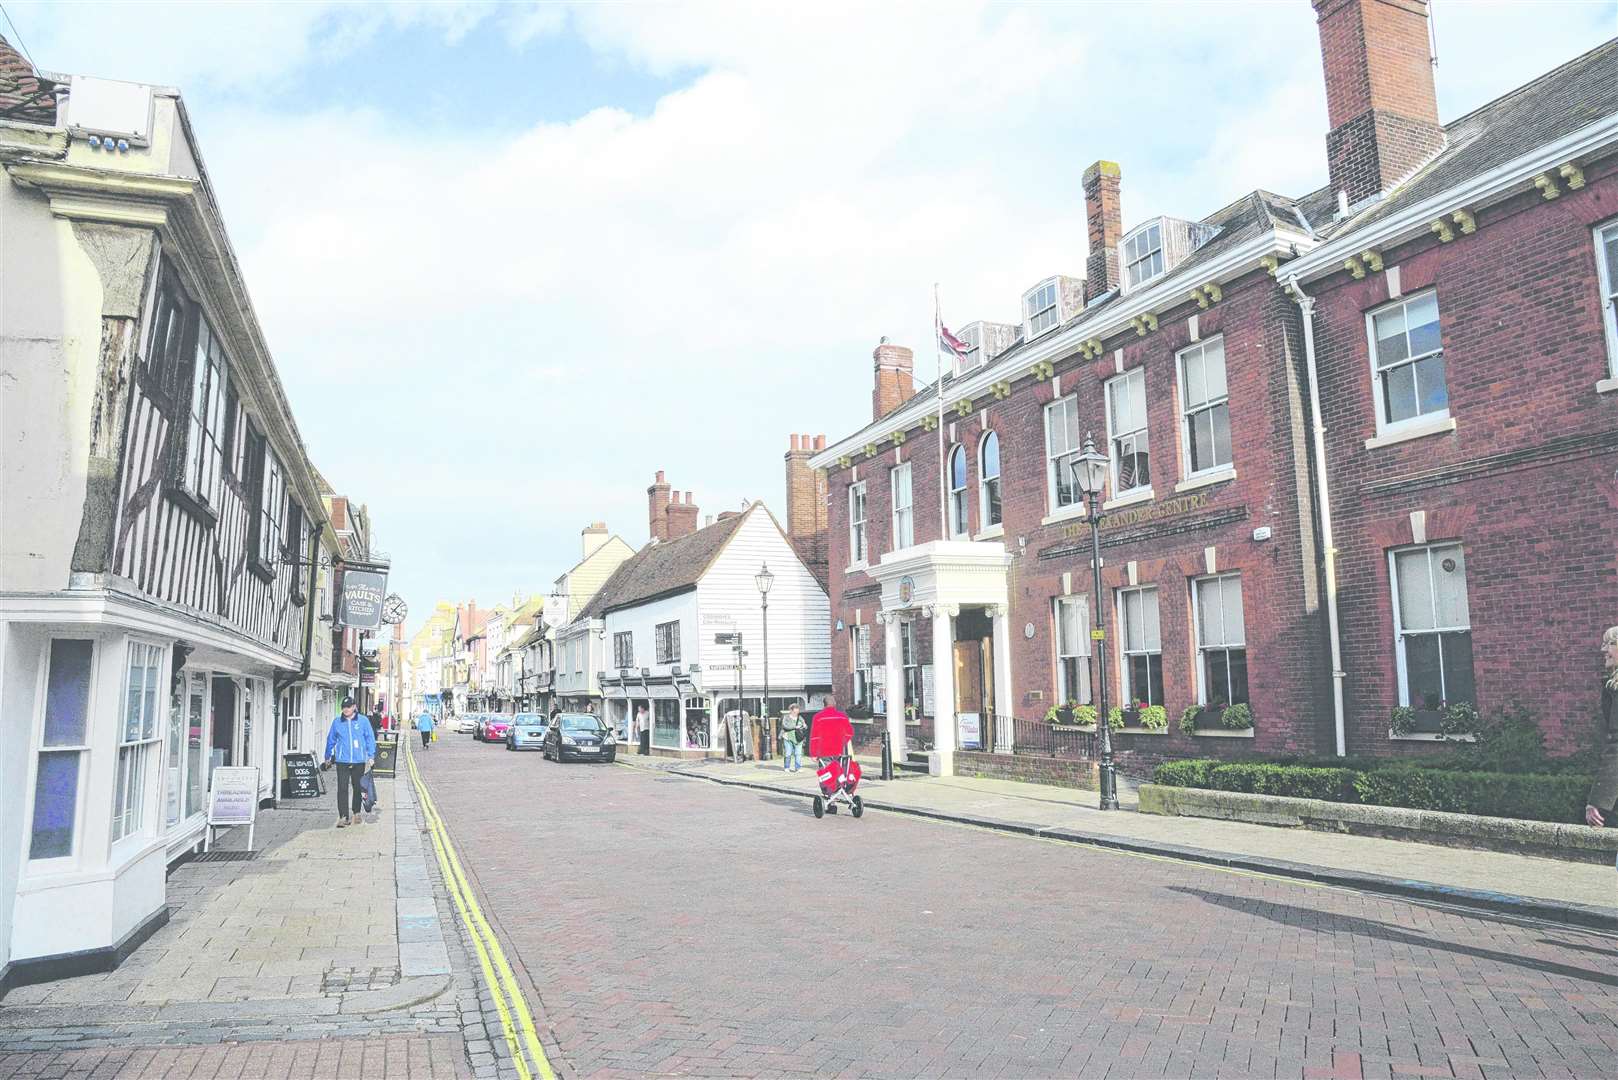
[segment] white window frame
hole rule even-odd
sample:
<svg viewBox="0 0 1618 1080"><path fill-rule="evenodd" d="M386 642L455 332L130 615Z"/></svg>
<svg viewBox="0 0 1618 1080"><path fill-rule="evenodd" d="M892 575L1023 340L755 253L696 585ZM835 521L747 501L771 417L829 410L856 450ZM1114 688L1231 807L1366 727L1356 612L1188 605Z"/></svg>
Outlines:
<svg viewBox="0 0 1618 1080"><path fill-rule="evenodd" d="M163 774L162 745L166 729L165 707L168 703L165 655L169 650L154 642L131 638L127 642L119 714L119 736L111 817L111 839L114 844L127 837L151 836L151 777ZM138 721L134 738L130 738L130 714L133 677L137 660L141 661L140 705L151 707ZM146 684L147 673L156 681L151 687Z"/></svg>
<svg viewBox="0 0 1618 1080"><path fill-rule="evenodd" d="M1162 664L1161 597L1156 585L1141 585L1118 589L1115 597L1117 624L1119 629L1118 656L1120 671L1119 684L1123 689L1123 706L1127 707L1137 700L1150 702L1150 695L1137 694L1132 675L1130 657L1158 655L1160 669ZM1150 594L1158 615L1158 639L1156 648L1151 648L1145 640L1145 626L1141 626L1143 647L1139 649L1130 649L1126 597L1130 594L1139 594L1142 598L1142 609L1144 613L1145 597ZM1158 691L1159 697L1163 697L1163 687L1159 684Z"/></svg>
<svg viewBox="0 0 1618 1080"><path fill-rule="evenodd" d="M856 624L849 627L850 639L850 668L852 677L851 694L853 706L874 711L875 704L873 666L871 659L871 639L870 626L866 624ZM863 706L861 700L860 688L862 681L865 689Z"/></svg>
<svg viewBox="0 0 1618 1080"><path fill-rule="evenodd" d="M1047 461L1047 513L1052 514L1064 509L1083 505L1083 498L1072 475L1071 462L1083 451L1082 442L1078 438L1078 404L1076 393L1049 403L1044 407L1044 448ZM1072 443L1060 452L1052 449L1052 415L1060 410L1065 420L1071 416ZM1066 477L1071 498L1066 502L1059 502L1060 477ZM1064 422L1064 436L1070 433Z"/></svg>
<svg viewBox="0 0 1618 1080"><path fill-rule="evenodd" d="M1222 335L1204 339L1176 353L1176 368L1179 396L1182 455L1182 477L1186 479L1230 471L1234 466L1233 434L1231 437L1230 459L1200 468L1194 468L1192 419L1196 414L1213 413L1222 407L1226 412L1226 431L1230 433L1228 373ZM1190 400L1191 388L1185 362L1194 357L1202 359L1206 388L1206 371L1211 348L1217 350L1225 391L1219 394L1206 394L1201 401L1194 403Z"/></svg>
<svg viewBox="0 0 1618 1080"><path fill-rule="evenodd" d="M85 826L90 742L95 719L96 689L101 659L101 642L94 637L63 635L47 637L40 659L29 763L29 780L23 812L26 816L27 828L21 839L21 856L27 872L35 874L55 872L76 865L82 851ZM83 641L90 646L90 667L88 678L85 726L82 740L76 744L46 745L44 741L49 687L49 673L52 649L56 641ZM40 764L45 754L77 754L77 768L74 798L73 831L69 850L66 854L35 857L32 852Z"/></svg>
<svg viewBox="0 0 1618 1080"><path fill-rule="evenodd" d="M1026 292L1023 297L1024 322L1027 327L1026 337L1030 340L1060 326L1060 291L1058 279L1053 278L1042 282ZM1049 293L1048 300L1045 294L1048 289Z"/></svg>
<svg viewBox="0 0 1618 1080"><path fill-rule="evenodd" d="M950 448L946 457L949 501L948 510L951 539L965 538L969 533L969 512L968 499L970 471L964 444L956 443ZM956 467L958 459L960 467L959 487L956 484Z"/></svg>
<svg viewBox="0 0 1618 1080"><path fill-rule="evenodd" d="M1104 383L1104 403L1106 416L1111 497L1117 499L1131 494L1153 490L1151 471L1151 456L1149 426L1149 407L1145 384L1145 366L1138 366L1113 377ZM1144 443L1147 457L1147 482L1135 484L1128 488L1123 488L1120 481L1119 466L1122 454L1119 444L1126 439L1134 439L1136 448ZM1115 387L1123 388L1126 392L1137 384L1139 388L1138 402L1140 409L1139 425L1125 430L1119 430L1115 416Z"/></svg>
<svg viewBox="0 0 1618 1080"><path fill-rule="evenodd" d="M1473 631L1470 622L1470 586L1466 573L1464 544L1457 540L1405 546L1389 550L1387 554L1394 632L1399 705L1422 708L1426 703L1413 703L1410 698L1406 642L1408 636L1440 636L1445 633L1465 632L1470 637ZM1405 632L1398 573L1398 556L1424 550L1428 555L1429 581L1433 581L1432 564L1438 552L1459 551L1468 608L1467 625L1437 626L1437 606L1436 594L1432 598L1435 625L1431 630ZM1447 692L1448 679L1444 676L1442 643L1439 648L1441 689L1445 691L1444 700L1448 701ZM1476 663L1474 654L1473 670L1474 696L1476 691Z"/></svg>
<svg viewBox="0 0 1618 1080"><path fill-rule="evenodd" d="M1004 517L1003 487L1001 479L1004 464L1000 459L999 438L993 429L983 432L978 444L979 487L979 521L982 532L1002 526ZM995 470L992 476L988 473L987 452L990 440L994 441L996 452ZM997 500L1000 504L999 513L991 513L991 507ZM991 485L996 498L991 499Z"/></svg>
<svg viewBox="0 0 1618 1080"><path fill-rule="evenodd" d="M303 698L305 691L301 688L292 688L283 692L281 717L283 752L297 752L301 749L303 718Z"/></svg>
<svg viewBox="0 0 1618 1080"><path fill-rule="evenodd" d="M1167 268L1163 242L1163 223L1160 218L1138 226L1122 238L1120 249L1125 294L1134 291L1164 274ZM1157 264L1156 269L1137 280L1134 274L1135 268L1143 263L1150 263L1155 254ZM1157 234L1155 246L1142 247L1140 242L1151 236L1154 229Z"/></svg>
<svg viewBox="0 0 1618 1080"><path fill-rule="evenodd" d="M901 685L899 689L899 704L902 710L912 705L917 709L914 717L908 712L903 713L907 723L919 723L921 715L928 715L924 681L915 620L901 619L900 624L901 664ZM914 700L904 700L910 695L913 684L915 691Z"/></svg>
<svg viewBox="0 0 1618 1080"><path fill-rule="evenodd" d="M1246 599L1241 583L1241 575L1238 571L1192 578L1191 599L1192 631L1195 648L1197 703L1205 706L1211 701L1207 679L1205 654L1214 651L1230 652L1239 649L1243 654L1245 670L1248 649L1245 637L1245 615ZM1208 643L1203 640L1202 627L1202 587L1215 582L1223 583L1228 580L1236 580L1243 614L1242 623L1236 628L1241 636L1239 642ZM1221 597L1221 624L1227 614ZM1249 680L1248 699L1252 696ZM1226 705L1238 702L1227 700ZM1227 637L1230 628L1226 625ZM1227 656L1227 674L1229 669Z"/></svg>
<svg viewBox="0 0 1618 1080"><path fill-rule="evenodd" d="M1618 266L1611 266L1606 256L1606 239L1610 236L1618 241L1618 218L1594 227L1592 232L1597 264L1602 311L1609 363L1608 370L1609 381L1618 382Z"/></svg>
<svg viewBox="0 0 1618 1080"><path fill-rule="evenodd" d="M848 491L850 558L851 566L862 567L868 564L869 550L867 486L864 480L850 484Z"/></svg>
<svg viewBox="0 0 1618 1080"><path fill-rule="evenodd" d="M256 510L259 516L257 557L261 565L274 568L282 559L287 496L285 471L266 436L261 443L263 456L260 466L260 480Z"/></svg>
<svg viewBox="0 0 1618 1080"><path fill-rule="evenodd" d="M1450 419L1448 385L1448 364L1443 345L1443 309L1437 300L1435 287L1416 291L1366 311L1365 319L1374 413L1378 437L1430 426ZM1439 348L1417 355L1408 355L1393 367L1383 369L1378 366L1378 345L1375 322L1377 316L1401 307L1408 309L1409 305L1428 296L1432 297L1438 313ZM1445 364L1445 407L1431 412L1419 413L1399 421L1390 421L1386 414L1386 398L1383 387L1383 375L1435 355L1443 359ZM1405 333L1408 342L1408 310ZM1418 404L1420 395L1417 386Z"/></svg>
<svg viewBox="0 0 1618 1080"><path fill-rule="evenodd" d="M966 354L955 356L955 375L959 376L980 366L982 361L982 324L972 324L962 329L958 339L967 346Z"/></svg>
<svg viewBox="0 0 1618 1080"><path fill-rule="evenodd" d="M1055 662L1055 706L1062 707L1072 699L1083 705L1092 703L1090 666L1091 660L1089 598L1083 595L1055 596L1052 603L1053 647ZM1077 642L1063 642L1063 612L1066 607L1077 608ZM1078 660L1076 667L1078 687L1068 687L1064 663L1068 659ZM1067 651L1076 645L1077 651Z"/></svg>
<svg viewBox="0 0 1618 1080"><path fill-rule="evenodd" d="M226 416L229 380L229 366L222 344L212 332L206 318L199 315L190 399L185 408L186 439L182 466L181 487L200 503L217 512L222 502L223 478L227 463L225 442L231 417Z"/></svg>
<svg viewBox="0 0 1618 1080"><path fill-rule="evenodd" d="M890 550L900 550L914 545L914 496L911 463L906 462L895 466L890 471L890 500L892 504L892 533ZM902 506L899 500L899 480L902 475L906 500Z"/></svg>

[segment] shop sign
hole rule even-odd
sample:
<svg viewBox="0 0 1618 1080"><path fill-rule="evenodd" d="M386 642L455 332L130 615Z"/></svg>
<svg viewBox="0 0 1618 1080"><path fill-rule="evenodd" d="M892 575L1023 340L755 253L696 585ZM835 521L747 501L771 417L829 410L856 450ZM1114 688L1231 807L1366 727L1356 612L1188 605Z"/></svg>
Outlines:
<svg viewBox="0 0 1618 1080"><path fill-rule="evenodd" d="M382 610L387 591L387 574L370 571L345 570L342 576L342 590L340 620L344 626L365 629L378 629L382 624Z"/></svg>
<svg viewBox="0 0 1618 1080"><path fill-rule="evenodd" d="M959 713L957 716L959 748L963 750L982 750L981 721L981 715L977 713Z"/></svg>
<svg viewBox="0 0 1618 1080"><path fill-rule="evenodd" d="M1204 491L1153 502L1109 513L1101 518L1099 528L1103 531L1150 523L1206 509L1211 505L1212 491ZM1090 529L1087 523L1067 525L1062 532L1065 538L1088 537Z"/></svg>

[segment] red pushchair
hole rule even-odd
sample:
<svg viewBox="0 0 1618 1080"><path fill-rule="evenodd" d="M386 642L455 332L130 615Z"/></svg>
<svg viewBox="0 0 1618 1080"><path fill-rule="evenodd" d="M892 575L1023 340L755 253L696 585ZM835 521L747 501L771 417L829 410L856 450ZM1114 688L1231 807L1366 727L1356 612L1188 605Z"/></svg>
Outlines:
<svg viewBox="0 0 1618 1080"><path fill-rule="evenodd" d="M855 818L863 815L863 800L856 792L862 774L860 766L850 753L853 731L850 719L835 708L827 708L816 714L812 720L809 738L809 753L816 761L821 793L814 798L813 811L816 818L821 818L828 812L835 814L839 805L847 805Z"/></svg>

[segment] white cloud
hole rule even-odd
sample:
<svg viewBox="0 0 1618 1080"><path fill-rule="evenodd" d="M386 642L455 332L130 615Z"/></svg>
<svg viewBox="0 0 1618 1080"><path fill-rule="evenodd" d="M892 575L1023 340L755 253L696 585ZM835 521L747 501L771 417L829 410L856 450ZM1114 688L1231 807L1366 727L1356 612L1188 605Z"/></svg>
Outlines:
<svg viewBox="0 0 1618 1080"><path fill-rule="evenodd" d="M948 321L1015 320L1021 289L1052 272L1082 272L1085 234L1079 174L1100 156L1123 163L1126 217L1206 214L1255 186L1297 195L1323 181L1325 113L1312 11L1302 0L1284 5L686 4L596 5L259 5L98 8L96 39L121 42L112 55L78 38L50 7L15 9L44 66L231 91L193 114L265 328L312 453L337 485L369 503L415 609L468 590L489 596L548 580L574 560L581 524L602 517L635 544L644 537L644 486L659 467L712 513L754 495L779 503L787 432L847 433L868 417L871 348L880 334L916 346L918 375L931 377L931 287L940 282ZM433 34L447 50L491 18L513 47L574 34L607 62L684 81L647 112L610 108L513 132L420 126L412 100L380 100L355 108L322 99L305 77L331 58L382 65L397 34ZM1454 115L1599 41L1606 32L1595 4L1525 9L1444 3L1438 7L1445 114ZM1491 38L1533 43L1505 71ZM484 65L521 65L515 52L484 57Z"/></svg>

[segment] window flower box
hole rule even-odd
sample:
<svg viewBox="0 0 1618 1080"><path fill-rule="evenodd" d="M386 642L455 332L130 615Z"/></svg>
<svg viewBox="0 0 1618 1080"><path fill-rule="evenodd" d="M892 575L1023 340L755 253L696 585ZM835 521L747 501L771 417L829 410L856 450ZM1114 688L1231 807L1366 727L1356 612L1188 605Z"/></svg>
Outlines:
<svg viewBox="0 0 1618 1080"><path fill-rule="evenodd" d="M1181 713L1180 728L1183 733L1194 736L1251 738L1253 734L1253 720L1250 708L1245 702L1227 706L1221 703L1205 705L1191 705Z"/></svg>
<svg viewBox="0 0 1618 1080"><path fill-rule="evenodd" d="M1166 734L1168 723L1166 709L1160 705L1150 705L1138 701L1126 707L1115 707L1109 711L1109 726L1114 730L1120 730L1133 733L1156 734Z"/></svg>

